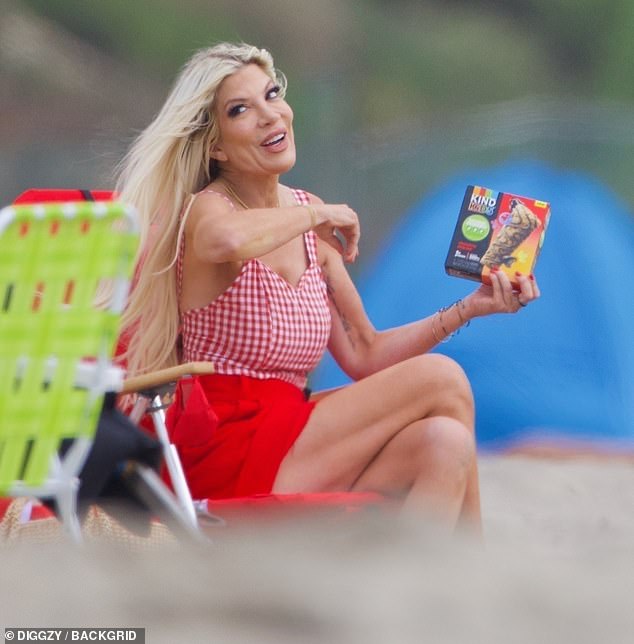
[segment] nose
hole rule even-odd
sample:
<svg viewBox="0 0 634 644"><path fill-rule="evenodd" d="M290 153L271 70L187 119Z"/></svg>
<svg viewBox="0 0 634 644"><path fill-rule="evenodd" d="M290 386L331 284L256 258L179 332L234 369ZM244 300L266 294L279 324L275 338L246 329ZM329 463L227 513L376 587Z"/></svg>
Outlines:
<svg viewBox="0 0 634 644"><path fill-rule="evenodd" d="M276 120L278 116L278 113L270 103L265 101L260 104L258 110L258 120L261 125L267 125Z"/></svg>

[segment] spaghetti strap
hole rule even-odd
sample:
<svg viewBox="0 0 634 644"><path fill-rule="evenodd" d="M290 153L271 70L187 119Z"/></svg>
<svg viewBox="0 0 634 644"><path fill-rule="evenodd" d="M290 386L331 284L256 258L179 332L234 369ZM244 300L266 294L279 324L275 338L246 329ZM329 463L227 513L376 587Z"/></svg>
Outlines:
<svg viewBox="0 0 634 644"><path fill-rule="evenodd" d="M211 189L205 189L200 191L197 195L200 194L205 193L214 194L219 196L222 198L235 210L235 205L231 199L229 197L222 193Z"/></svg>
<svg viewBox="0 0 634 644"><path fill-rule="evenodd" d="M192 194L191 196L190 194L190 199L180 218L181 222L182 222L186 221L194 202L197 195L198 194Z"/></svg>
<svg viewBox="0 0 634 644"><path fill-rule="evenodd" d="M309 261L309 265L313 266L317 265L317 251L316 236L314 232L311 230L304 233L304 239ZM310 203L310 199L308 194L305 190L297 188L291 188L296 203L300 206L309 205Z"/></svg>
<svg viewBox="0 0 634 644"><path fill-rule="evenodd" d="M309 262L309 267L318 266L316 235L312 230L303 233L304 239L304 243L306 250Z"/></svg>
<svg viewBox="0 0 634 644"><path fill-rule="evenodd" d="M309 205L310 201L308 193L304 190L296 188L291 188L294 198L298 205Z"/></svg>
<svg viewBox="0 0 634 644"><path fill-rule="evenodd" d="M179 298L182 288L183 261L185 246L185 237L184 230L186 221L196 197L196 194L192 194L187 205L182 212L179 218L179 227L177 243L178 247L176 267L177 287L177 294Z"/></svg>

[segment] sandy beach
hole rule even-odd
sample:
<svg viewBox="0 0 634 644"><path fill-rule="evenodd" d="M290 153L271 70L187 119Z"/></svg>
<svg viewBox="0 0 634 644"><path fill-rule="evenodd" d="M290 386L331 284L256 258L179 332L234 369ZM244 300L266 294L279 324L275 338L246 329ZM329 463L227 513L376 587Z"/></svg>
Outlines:
<svg viewBox="0 0 634 644"><path fill-rule="evenodd" d="M134 552L105 543L88 543L82 549L63 544L7 543L1 550L0 626L4 627L145 627L146 643L232 642L258 643L470 643L561 642L613 644L634 642L634 464L623 460L599 459L564 460L484 455L480 459L485 537L484 547L463 536L443 537L426 524L377 513L336 521L317 516L310 520L249 524L238 529L216 528L211 543L200 546L167 545L154 551Z"/></svg>

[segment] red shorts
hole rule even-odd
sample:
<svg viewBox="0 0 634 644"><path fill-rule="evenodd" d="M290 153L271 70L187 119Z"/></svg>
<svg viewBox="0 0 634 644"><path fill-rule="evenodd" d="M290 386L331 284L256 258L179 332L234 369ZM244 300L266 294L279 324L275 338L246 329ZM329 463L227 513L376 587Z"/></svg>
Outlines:
<svg viewBox="0 0 634 644"><path fill-rule="evenodd" d="M270 493L281 462L306 424L315 404L306 400L304 392L292 384L276 379L265 380L242 376L214 374L181 380L177 387L175 400L168 410L166 419L170 438L178 450L193 499L217 499Z"/></svg>

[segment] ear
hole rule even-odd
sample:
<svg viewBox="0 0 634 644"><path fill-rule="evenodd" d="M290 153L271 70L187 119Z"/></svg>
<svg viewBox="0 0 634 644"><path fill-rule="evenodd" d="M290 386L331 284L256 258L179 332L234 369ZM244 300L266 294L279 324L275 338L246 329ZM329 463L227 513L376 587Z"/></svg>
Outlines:
<svg viewBox="0 0 634 644"><path fill-rule="evenodd" d="M215 160L220 162L224 162L229 159L220 146L216 145L211 149L210 153L210 157Z"/></svg>

